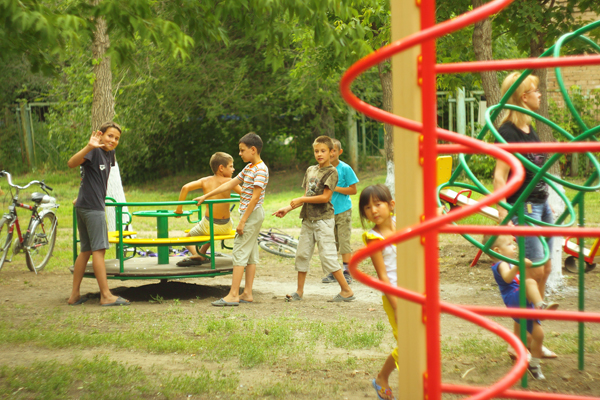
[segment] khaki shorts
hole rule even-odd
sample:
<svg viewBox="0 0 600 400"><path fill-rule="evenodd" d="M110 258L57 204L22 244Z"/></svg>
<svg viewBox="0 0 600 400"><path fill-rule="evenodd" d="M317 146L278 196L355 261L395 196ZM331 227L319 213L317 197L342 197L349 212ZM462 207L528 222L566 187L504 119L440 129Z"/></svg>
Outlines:
<svg viewBox="0 0 600 400"><path fill-rule="evenodd" d="M265 215L262 206L258 206L252 213L246 222L244 228L244 234L240 235L236 234L234 241L232 257L233 259L233 266L241 266L254 265L258 264L259 260L258 244L257 240Z"/></svg>
<svg viewBox="0 0 600 400"><path fill-rule="evenodd" d="M306 219L303 220L295 261L295 270L299 272L308 272L310 264L314 251L315 244L317 244L319 249L319 255L323 271L327 274L335 272L341 269L338 259L335 243L334 231L335 221L332 217L331 219L311 221Z"/></svg>
<svg viewBox="0 0 600 400"><path fill-rule="evenodd" d="M190 236L210 236L210 224L209 220L204 216L203 219L189 231ZM233 225L231 219L225 220L220 220L215 220L213 225L214 235L225 235L230 233L233 228Z"/></svg>
<svg viewBox="0 0 600 400"><path fill-rule="evenodd" d="M339 214L335 215L335 229L334 231L337 251L341 254L348 254L352 253L351 243L352 223L352 210L350 209L346 211Z"/></svg>

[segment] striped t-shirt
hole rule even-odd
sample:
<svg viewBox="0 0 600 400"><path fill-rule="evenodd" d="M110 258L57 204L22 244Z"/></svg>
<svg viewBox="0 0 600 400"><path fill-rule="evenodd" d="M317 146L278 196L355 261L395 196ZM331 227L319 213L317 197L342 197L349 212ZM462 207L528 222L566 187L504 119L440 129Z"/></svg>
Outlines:
<svg viewBox="0 0 600 400"><path fill-rule="evenodd" d="M259 200L255 208L262 205L264 201L266 187L268 183L269 175L268 166L262 161L254 165L250 163L241 171L237 177L241 181L242 191L240 197L240 207L239 209L241 213L245 212L252 197L255 185L262 189Z"/></svg>

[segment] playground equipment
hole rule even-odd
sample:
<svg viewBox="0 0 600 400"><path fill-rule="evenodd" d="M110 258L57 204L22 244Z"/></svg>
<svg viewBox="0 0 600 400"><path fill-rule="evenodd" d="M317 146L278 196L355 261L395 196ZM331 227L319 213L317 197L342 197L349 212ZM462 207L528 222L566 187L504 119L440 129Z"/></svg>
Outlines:
<svg viewBox="0 0 600 400"><path fill-rule="evenodd" d="M109 242L115 245L115 259L105 259L106 270L108 279L130 280L135 279L159 279L163 281L171 279L206 277L211 277L233 273L233 268L232 258L227 255L221 254L217 256L215 249L215 243L220 241L223 248L232 249L225 246L224 241L235 237L235 229L226 235L215 235L213 228L213 205L217 203L239 202L239 195L228 199L206 200L203 204L208 207L210 224L210 235L206 236L178 237L169 237L168 218L185 216L190 223L195 224L202 219L201 207L192 211L186 211L182 214L176 214L172 211L166 210L141 211L124 214L129 216L129 220L124 222L123 214L123 207L174 207L180 205L195 205L196 201L142 202L119 203L107 197L106 207L115 207L116 231L109 232ZM181 258L169 256L169 246L193 245L200 246L210 242L210 253L206 255L210 260L210 264L206 264L182 268L175 265ZM137 232L123 230L125 226L131 222L132 216L156 218L157 222L157 238L132 238ZM142 248L151 247L157 247L158 257L136 257L138 247ZM77 222L74 208L73 213L73 263L77 257ZM85 277L94 277L91 260L86 267ZM198 220L194 221L190 218L197 213ZM132 255L128 256L131 251Z"/></svg>
<svg viewBox="0 0 600 400"><path fill-rule="evenodd" d="M416 2L420 12L421 31L403 38L358 61L343 76L340 86L343 97L354 108L372 118L420 134L417 148L396 148L396 169L404 158L410 159L418 151L417 163L411 166L411 174L422 176L423 203L421 223L406 226L398 225L398 232L385 240L377 242L355 253L350 264L350 271L355 278L372 287L422 306L420 322L425 326L425 340L409 334L422 331L418 324L406 325L406 340L399 334L399 353L426 343L426 368L421 370L422 359L404 358L406 366L399 365L399 378L404 385L398 399L440 399L443 392L473 395L468 399L487 399L497 397L528 399L589 399L590 397L508 390L523 375L527 367L526 348L511 332L482 316L497 316L532 319L537 318L580 322L579 347L583 347L583 322L600 322L600 313L553 311L491 307L457 306L439 301L438 233L481 234L510 234L518 237L519 247L524 248L524 236L570 236L579 238L600 236L600 229L584 228L573 229L562 223L567 216L572 217L568 224L574 224L575 214L572 204L567 201L567 212L552 226L525 226L525 218L522 207L510 210L508 218L517 213L520 226L484 226L451 224L496 203L517 190L524 178L524 168L517 156L509 153L533 151L540 152L591 152L600 150L600 144L596 142L577 143L491 144L436 128L435 87L437 73L452 73L521 68L537 68L600 64L600 56L559 57L562 44L579 37L599 24L592 24L562 38L539 59L463 63L439 65L435 63L435 38L479 21L507 6L513 0L495 0L452 20L435 25L434 1L424 0ZM440 312L446 312L473 322L503 338L514 348L517 354L517 362L506 376L488 388L445 384L441 383L440 346ZM475 189L487 194L476 204L468 204L445 215L437 216L436 157L440 154L465 154L484 153L507 163L513 174L504 188L490 194L474 182ZM413 93L403 91L402 95L414 102L421 94L421 123L383 111L361 101L351 91L351 84L358 75L398 53L407 51L420 43L422 51L411 62L419 67L410 71L410 78L419 84ZM391 286L375 279L358 270L358 264L373 252L378 251L391 244L411 241L413 251L422 254L426 273L420 264L408 269L401 266L399 246L399 284L418 273L427 275L424 294L417 291ZM544 175L559 156L555 155L542 167L538 169L534 181L543 178L553 188L553 180L569 187L576 186L581 195L571 202L579 205L579 224L583 225L583 193L595 187L590 185L598 177L597 172L583 185L565 184L557 178ZM575 139L559 127L551 124L574 143L591 137L600 129L590 129ZM392 11L409 9L413 2L392 1ZM491 125L502 105L491 109L486 116ZM414 208L409 199L398 199L399 209ZM517 261L522 277L525 272L524 255L522 250ZM405 303L399 303L398 319L406 320ZM583 274L580 274L580 311L583 311ZM393 66L407 69L410 63L397 62ZM437 139L458 143L453 145L439 145ZM410 21L413 16L402 13L403 21ZM521 288L521 301L525 301L525 290ZM580 256L579 267L583 271L583 257ZM583 356L580 350L580 368L583 368ZM404 171L397 170L395 176L400 177ZM591 160L597 170L599 164Z"/></svg>

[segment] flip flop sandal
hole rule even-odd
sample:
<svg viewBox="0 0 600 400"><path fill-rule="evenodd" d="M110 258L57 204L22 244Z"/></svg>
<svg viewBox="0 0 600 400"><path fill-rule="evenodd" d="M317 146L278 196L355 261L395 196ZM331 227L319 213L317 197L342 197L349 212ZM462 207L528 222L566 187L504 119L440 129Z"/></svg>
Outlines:
<svg viewBox="0 0 600 400"><path fill-rule="evenodd" d="M210 262L209 260L198 259L196 258L187 258L175 264L180 267L198 266Z"/></svg>
<svg viewBox="0 0 600 400"><path fill-rule="evenodd" d="M376 391L377 396L379 400L385 400L385 398L381 396L385 396L387 397L392 396L392 390L389 388L385 389L377 384L375 379L372 380L372 385L373 387ZM393 397L391 397L395 400L397 399Z"/></svg>
<svg viewBox="0 0 600 400"><path fill-rule="evenodd" d="M335 297L329 300L326 301L331 302L350 302L355 300L355 296L353 295L349 297L344 297L340 295L342 294L337 294Z"/></svg>
<svg viewBox="0 0 600 400"><path fill-rule="evenodd" d="M222 298L218 300L211 303L214 306L220 307L231 306L239 306L239 302L228 302L223 299L225 298Z"/></svg>
<svg viewBox="0 0 600 400"><path fill-rule="evenodd" d="M301 301L304 299L295 292L291 295L286 295L285 301L288 302Z"/></svg>
<svg viewBox="0 0 600 400"><path fill-rule="evenodd" d="M115 302L106 304L105 304L100 305L104 307L117 306L129 306L130 304L130 302L119 296Z"/></svg>
<svg viewBox="0 0 600 400"><path fill-rule="evenodd" d="M544 346L542 346L542 358L549 358L549 359L558 357L556 353L550 350Z"/></svg>

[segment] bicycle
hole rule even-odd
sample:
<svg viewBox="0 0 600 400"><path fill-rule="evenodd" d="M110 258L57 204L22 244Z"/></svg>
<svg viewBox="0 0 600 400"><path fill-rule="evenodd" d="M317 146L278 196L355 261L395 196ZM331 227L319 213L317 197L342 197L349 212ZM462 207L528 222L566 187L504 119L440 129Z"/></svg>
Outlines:
<svg viewBox="0 0 600 400"><path fill-rule="evenodd" d="M296 250L299 242L291 236L277 229L278 233L273 232L273 227L267 231L263 231L259 232L259 237L257 238L259 246L266 251L283 257L294 258L296 254Z"/></svg>
<svg viewBox="0 0 600 400"><path fill-rule="evenodd" d="M25 251L27 267L36 274L44 268L51 257L55 243L57 227L57 217L53 209L58 208L55 198L48 195L53 189L41 181L33 180L23 187L13 184L10 173L0 170L0 177L6 176L10 187L15 188L14 196L11 189L12 204L8 206L8 211L0 220L0 270L5 261L11 262L13 257L21 251ZM19 192L34 184L38 184L45 193L32 192L33 207L19 202ZM24 208L32 212L27 231L22 234L16 208ZM5 260L12 244L13 251L10 260ZM18 236L13 242L12 240L15 228Z"/></svg>

